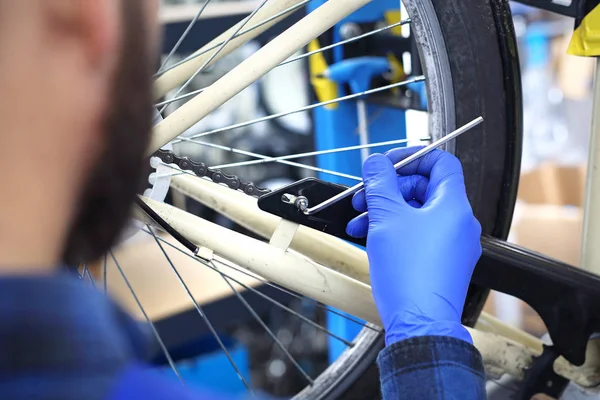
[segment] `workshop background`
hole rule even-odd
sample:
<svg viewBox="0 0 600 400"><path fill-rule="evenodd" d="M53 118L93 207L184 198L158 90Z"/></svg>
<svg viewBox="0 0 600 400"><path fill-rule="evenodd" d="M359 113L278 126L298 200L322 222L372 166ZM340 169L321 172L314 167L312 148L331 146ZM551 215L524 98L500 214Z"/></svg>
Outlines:
<svg viewBox="0 0 600 400"><path fill-rule="evenodd" d="M575 266L579 265L582 225L583 204L592 113L592 88L594 65L594 59L567 55L566 50L572 34L574 20L513 3L513 18L519 41L519 50L521 63L524 106L524 134L522 163L518 199L509 241ZM519 300L503 294L493 293L486 306L486 311L513 325L539 336L546 332L544 324L534 311Z"/></svg>
<svg viewBox="0 0 600 400"><path fill-rule="evenodd" d="M510 241L574 265L578 265L584 188L592 105L592 76L595 60L565 55L573 26L573 20L515 4L513 10L521 60L524 97L524 141L521 182ZM211 284L215 278L191 268L183 273L195 293L201 293L203 304L211 304L216 311L206 310L216 322L234 361L256 388L277 397L290 396L307 384L262 327L249 318L242 319L235 308L241 308L227 287ZM172 297L180 290L177 282L164 280L160 290L154 291L149 280L139 295L146 299L151 315L178 364L178 368L187 384L211 387L234 394L246 392L238 378L230 371L230 364L207 330L197 330L202 323L195 313L184 311L190 308L189 299ZM180 142L175 152L212 165L220 165L248 159L226 151L218 151L215 146L228 146L271 156L298 153L315 149L312 114L304 112L206 137L212 147ZM185 134L190 135L301 107L313 102L306 64L296 62L276 69L204 119ZM326 335L288 313L264 303L253 304L275 334L308 373L314 376L324 369L344 349ZM544 325L534 312L521 301L502 294L492 293L486 306L486 311L511 324L539 336L544 334ZM280 164L260 164L228 171L266 187L274 188L309 176L305 171ZM267 42L269 38L263 37L240 48L194 79L185 92L191 92L210 85ZM185 24L175 24L179 15L197 9L200 0L164 0L160 18L166 26L165 50L174 44ZM354 331L342 324L336 328L335 318L325 322L325 312L301 300L287 300L286 305L301 314L351 338ZM220 215L174 192L169 194L169 201L181 208L233 229L243 230ZM204 29L205 40L202 44L190 39L170 61L172 65L213 37L226 25L233 25L229 20L212 21L209 15L195 30ZM405 113L408 138L420 138L426 132L427 118L424 112L410 110ZM236 14L246 1L214 1ZM139 254L152 255L151 243L140 243L144 249ZM120 254L124 264L139 264L139 260ZM176 109L181 103L174 103L167 108L166 114ZM110 281L110 285L118 288L123 282ZM165 375L172 375L170 368L164 366ZM136 282L144 282L143 276L136 276ZM157 364L165 363L164 359L157 357ZM276 299L277 290L268 294ZM184 269L186 260L178 260Z"/></svg>

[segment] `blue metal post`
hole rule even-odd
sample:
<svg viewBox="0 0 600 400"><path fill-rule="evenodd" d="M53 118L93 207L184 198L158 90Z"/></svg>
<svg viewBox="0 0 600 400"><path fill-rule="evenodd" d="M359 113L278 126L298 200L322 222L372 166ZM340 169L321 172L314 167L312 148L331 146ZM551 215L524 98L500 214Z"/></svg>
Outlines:
<svg viewBox="0 0 600 400"><path fill-rule="evenodd" d="M357 102L350 101L340 103L334 108L319 108L314 110L315 132L315 146L317 150L323 150L356 145L359 143L357 112ZM369 138L370 143L406 138L405 111L376 105L369 105L367 109ZM376 0L346 18L333 28L333 42L341 41L340 28L346 23L368 23L384 21L386 12L393 11L398 12L399 0ZM318 156L317 162L319 167L357 176L361 176L362 165L360 151L352 151ZM335 333L349 340L353 339L360 330L360 326L341 317L330 313L327 320L328 328ZM336 360L345 349L345 345L334 339L329 340L329 356L331 361ZM352 186L356 181L322 174L321 179ZM343 62L344 58L343 47L335 47L332 64ZM308 7L308 12L324 3L326 0L314 0ZM337 85L337 96L342 96L350 94L344 89L345 85ZM376 148L375 152L385 152L390 148Z"/></svg>

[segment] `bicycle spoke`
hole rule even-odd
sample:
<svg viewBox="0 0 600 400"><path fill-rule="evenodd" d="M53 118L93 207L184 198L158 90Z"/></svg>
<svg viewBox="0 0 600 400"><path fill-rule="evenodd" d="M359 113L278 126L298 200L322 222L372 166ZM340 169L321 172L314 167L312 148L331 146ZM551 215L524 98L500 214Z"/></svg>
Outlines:
<svg viewBox="0 0 600 400"><path fill-rule="evenodd" d="M78 274L80 279L82 279L84 280L86 275L87 269L87 263L85 263L77 269Z"/></svg>
<svg viewBox="0 0 600 400"><path fill-rule="evenodd" d="M92 275L88 267L87 269L87 264L86 263L86 267L85 271L89 280L95 290L96 286L96 285Z"/></svg>
<svg viewBox="0 0 600 400"><path fill-rule="evenodd" d="M179 48L183 42L187 37L194 26L210 2L212 0L206 0L192 20L171 51L167 56L162 65L157 73L157 75L161 73L167 65L170 60Z"/></svg>
<svg viewBox="0 0 600 400"><path fill-rule="evenodd" d="M293 62L298 61L316 54L347 44L357 41L382 32L397 27L402 26L411 22L410 18L397 23L385 26L351 38L341 41L332 44L307 53L297 56L285 61L278 65L279 66L285 65Z"/></svg>
<svg viewBox="0 0 600 400"><path fill-rule="evenodd" d="M279 290L287 294L300 300L306 300L314 303L316 306L342 317L361 326L372 330L378 332L382 331L367 324L361 322L355 319L333 309L313 299L292 292L286 289L281 286L274 283L268 281L261 277L255 276L242 269L237 267L233 264L224 260L219 261L224 265L238 272L254 278L262 283ZM188 254L189 257L196 258L194 257Z"/></svg>
<svg viewBox="0 0 600 400"><path fill-rule="evenodd" d="M177 242L168 237L163 237L153 225L147 225L148 230L141 228L145 233L152 236L177 278L189 297L193 301L195 309L205 322L212 335L216 340L246 388L251 391L250 387L219 336L222 333L217 333L218 326L214 327L202 307L207 308L201 301L199 304L184 279L185 275L183 270L175 266L176 257L175 253L167 253L168 249L165 244L219 274L231 291L227 290L226 294L230 299L235 296L252 317L266 332L273 342L269 342L271 349L277 351L287 364L291 363L298 372L311 385L315 383L313 379L296 358L286 347L289 343L282 339L277 330L271 329L268 320L264 320L254 307L253 301L261 302L260 298L252 298L248 292L256 294L276 307L289 313L300 319L300 328L303 322L350 347L355 346L352 342L332 332L311 319L315 319L301 310L296 310L294 306L289 307L285 304L295 304L296 299L303 301L309 300L313 311L317 306L318 315L324 315L321 309L376 332L383 331L376 327L353 318L345 313L332 309L325 304L296 293L255 274L232 262L219 256L201 258L178 246ZM166 109L173 110L188 102L191 98L208 91L182 109L177 115L184 121L196 122L202 114L198 111L191 119L184 116L187 109L196 109L191 106L201 99L209 99L208 104L216 103L216 99L221 99L219 93L230 93L225 90L221 91L219 85L214 86L210 85L197 90L190 87L200 74L218 62L236 42L231 41L255 29L305 6L311 0L305 0L262 21L250 27L252 17L259 19L263 13L256 14L269 0L264 0L245 20L218 38L219 43L212 42L209 48L203 48L177 62L172 58L195 25L201 14L202 9L190 23L171 51L166 57L156 75L158 77L192 60L196 60L182 69L182 74L174 81L171 73L164 76L165 85L155 85L165 89L159 93L164 96L155 106L163 113ZM386 146L402 145L408 143L408 139L389 140L377 143L367 143L356 146L350 146L326 150L313 151L274 157L248 151L244 148L230 147L228 142L209 143L213 140L203 140L204 136L238 129L304 112L308 112L316 108L351 100L361 99L371 95L425 80L425 76L418 76L404 81L369 90L306 106L293 110L263 117L200 133L189 132L190 137L184 137L184 127L189 129L189 125L173 128L168 137L172 139L177 132L181 134L170 142L174 144L188 142L201 146L240 155L245 157L226 157L245 161L227 162L233 160L221 160L213 164L222 163L210 167L216 169L240 167L271 163L278 163L321 173L361 181L360 177L321 168L310 164L314 162L311 157ZM298 61L305 60L317 54L326 52L344 45L366 39L375 35L409 24L411 19L405 20L366 32L354 37L310 51L301 49L293 55L291 51L270 63L270 67L279 62L275 68ZM193 172L182 170L176 165L169 165L161 163L168 166L174 173L153 174L153 178L160 178L182 174L196 176ZM271 297L263 292L268 286L290 296L280 295L283 299L280 303L277 296ZM368 117L377 119L379 115L376 110ZM157 129L155 133L162 139L163 130ZM203 0L202 10L206 7L210 0ZM252 279L241 278L236 273L242 274ZM197 110L202 110L209 107L200 105ZM171 89L173 94L166 95L167 89ZM251 38L257 35L256 31L255 33L246 37ZM277 8L287 7L285 3ZM431 138L416 139L425 141ZM325 313L326 318L333 316ZM238 260L242 266L244 260ZM176 83L182 86L177 88ZM301 287L295 288L302 291ZM284 353L279 353L278 348ZM270 3L264 10L270 7ZM231 93L237 93L237 89ZM337 304L334 300L331 304ZM227 272L226 268L232 269ZM271 289L271 293L276 292Z"/></svg>
<svg viewBox="0 0 600 400"><path fill-rule="evenodd" d="M204 62L201 66L176 92L173 97L177 97L182 91L186 89L193 80L206 69L206 68L221 52L227 45L240 31L256 14L269 0L263 0L259 6L246 18L228 39L224 41L220 47ZM161 115L167 107L165 104L160 111Z"/></svg>
<svg viewBox="0 0 600 400"><path fill-rule="evenodd" d="M239 378L250 393L254 393L242 374L239 368L235 362L210 321L200 306L195 299L189 288L183 279L162 245L157 236L149 225L146 226L154 239L181 284L192 301L197 312L202 318L234 369Z"/></svg>
<svg viewBox="0 0 600 400"><path fill-rule="evenodd" d="M305 164L284 160L276 161L276 162L287 165L299 168L306 169L335 176L341 177L358 181L362 180L362 178L355 176L321 168ZM194 143L207 147L217 149L251 157L262 159L268 159L273 158L268 156L260 154L239 149L207 142L198 141L194 141ZM179 170L179 168L168 166L174 169ZM164 174L156 177L164 177Z"/></svg>
<svg viewBox="0 0 600 400"><path fill-rule="evenodd" d="M223 274L233 282L265 299L275 305L289 312L308 324L325 333L345 344L345 345L353 348L354 344L344 339L325 328L307 318L301 314L293 310L281 303L260 292L251 286L247 285L211 266L204 260L194 256L186 252L165 240L157 236L154 232L143 229L141 230L150 235L152 235L155 241L164 243L202 264L202 265L211 269L218 273ZM227 262L227 261L219 257L215 257L213 260L226 267L230 267Z"/></svg>
<svg viewBox="0 0 600 400"><path fill-rule="evenodd" d="M105 295L107 295L107 262L108 256L105 252L104 258L103 269L103 287Z"/></svg>
<svg viewBox="0 0 600 400"><path fill-rule="evenodd" d="M181 383L185 385L185 383L176 366L166 346L162 340L154 324L150 319L143 306L130 283L112 251L110 251L111 257L133 297L154 334L169 364Z"/></svg>
<svg viewBox="0 0 600 400"><path fill-rule="evenodd" d="M162 121L154 126L153 135L145 154L150 155L171 141L191 128L209 114L227 102L266 74L276 66L290 57L306 46L312 40L329 29L338 21L343 19L372 0L329 0L301 19L216 81L202 93L180 107ZM155 96L162 92L158 79L155 88ZM189 74L185 73L174 77L176 81ZM163 89L169 86L166 81ZM237 24L233 29L239 29ZM226 33L229 35L231 29Z"/></svg>
<svg viewBox="0 0 600 400"><path fill-rule="evenodd" d="M305 0L300 3L281 11L251 27L235 35L234 39L244 35L274 20L286 14L293 12L307 4L312 0ZM217 48L225 42L219 42L209 48L199 51L163 70L157 73L154 77L157 77L171 70L196 58L207 53L212 50Z"/></svg>
<svg viewBox="0 0 600 400"><path fill-rule="evenodd" d="M288 307L253 288L242 284L233 278L229 278L233 281L237 283L256 294L270 302L287 311L299 318L303 321L323 332L340 341L349 347L355 346L350 342L344 339L325 328L304 316L296 311L293 310ZM225 266L227 266L220 257L215 257L214 261L215 261ZM208 264L203 264L210 268L212 268Z"/></svg>
<svg viewBox="0 0 600 400"><path fill-rule="evenodd" d="M343 45L359 40L390 29L410 23L410 19L408 19L385 27L370 31L364 34L342 41L335 43L313 51L303 54L297 56L287 60L279 64L275 68L297 61L307 58L311 56L334 48ZM186 94L171 98L155 104L156 107L160 107L195 96L203 92L207 88L202 88Z"/></svg>
<svg viewBox="0 0 600 400"><path fill-rule="evenodd" d="M320 107L340 102L354 99L391 89L408 85L414 83L426 80L424 76L418 76L407 80L358 93L340 97L335 99L306 106L291 111L275 114L236 124L213 130L193 135L187 139L182 136L172 141L173 144L179 143L185 141L194 143L196 139L218 133L236 129L271 120L280 118L297 113L311 110Z"/></svg>
<svg viewBox="0 0 600 400"><path fill-rule="evenodd" d="M299 364L293 356L289 352L287 349L251 306L231 283L225 275L221 273L221 275L224 280L228 285L235 295L245 307L253 317L263 328L290 361L296 368L301 375L308 381L310 385L314 385L314 381ZM218 268L213 264L215 263L210 262L210 263L218 272Z"/></svg>
<svg viewBox="0 0 600 400"><path fill-rule="evenodd" d="M381 330L373 327L347 315L337 311L315 300L302 295L297 294L279 285L269 281L257 275L253 274L248 271L238 267L228 261L222 260L220 262L227 267L239 273L254 279L264 284L296 298L300 300L313 302L316 306L336 315L343 317L348 320L361 326L377 332L381 332ZM205 265L203 260L181 249L163 238L156 236L163 243L201 264ZM234 279L232 277L221 272L221 274L231 279ZM150 235L149 231L142 229L142 231Z"/></svg>
<svg viewBox="0 0 600 400"><path fill-rule="evenodd" d="M414 139L400 139L398 140L394 140L363 145L358 145L333 149L309 152L295 154L277 157L271 157L267 159L263 159L246 161L212 166L211 168L220 169L245 166L275 162L286 160L330 154L378 147L389 146L408 143L409 141L413 141ZM431 139L430 137L415 139L420 141L427 141Z"/></svg>
<svg viewBox="0 0 600 400"><path fill-rule="evenodd" d="M191 92L186 94L181 95L155 104L155 107L160 107L171 104L178 101L183 100L187 98L193 97L203 92L206 88L202 88Z"/></svg>

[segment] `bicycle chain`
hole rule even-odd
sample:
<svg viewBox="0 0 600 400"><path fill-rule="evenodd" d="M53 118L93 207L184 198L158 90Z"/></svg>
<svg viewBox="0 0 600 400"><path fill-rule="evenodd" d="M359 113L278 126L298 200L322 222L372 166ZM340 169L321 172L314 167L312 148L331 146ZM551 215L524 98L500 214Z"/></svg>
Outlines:
<svg viewBox="0 0 600 400"><path fill-rule="evenodd" d="M223 184L234 190L241 190L247 195L255 197L260 197L271 192L271 190L259 187L252 182L243 180L235 175L227 174L217 169L213 169L201 162L192 161L189 157L181 157L169 150L160 149L152 156L159 158L163 163L176 165L182 170L193 172L197 176L203 178L205 177L216 183Z"/></svg>

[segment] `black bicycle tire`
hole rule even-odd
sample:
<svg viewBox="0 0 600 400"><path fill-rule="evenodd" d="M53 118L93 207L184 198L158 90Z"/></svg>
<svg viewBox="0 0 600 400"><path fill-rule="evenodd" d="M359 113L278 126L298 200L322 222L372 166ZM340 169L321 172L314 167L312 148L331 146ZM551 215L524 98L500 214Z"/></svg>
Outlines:
<svg viewBox="0 0 600 400"><path fill-rule="evenodd" d="M468 195L475 213L482 226L483 233L503 240L507 238L510 229L517 193L520 171L522 139L522 95L517 45L508 0L482 0L480 5L470 0L433 0L446 43L453 77L457 127L468 122L474 113L483 116L485 120L478 132L463 136L456 141L455 153L463 164ZM471 286L463 315L463 323L473 327L488 297L489 289ZM468 52L472 57L465 57Z"/></svg>
<svg viewBox="0 0 600 400"><path fill-rule="evenodd" d="M475 213L482 225L483 233L506 240L510 227L517 193L520 168L522 133L522 99L519 62L514 31L508 0L431 0L444 39L450 66L454 98L455 124L447 129L458 127L480 115L484 117L485 122L473 132L458 138L452 150L462 162L467 184L467 192ZM367 343L361 343L364 349L359 360L358 353L336 367L343 373L330 375L328 379L317 383L322 387L308 391L319 395L299 394L296 398L319 399L365 399L377 398L379 387L375 358L384 345L383 335L379 335ZM487 298L489 289L471 286L463 315L463 323L472 327L479 316Z"/></svg>

